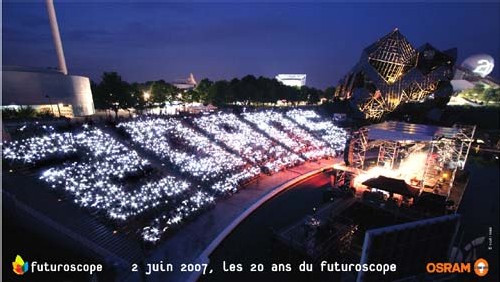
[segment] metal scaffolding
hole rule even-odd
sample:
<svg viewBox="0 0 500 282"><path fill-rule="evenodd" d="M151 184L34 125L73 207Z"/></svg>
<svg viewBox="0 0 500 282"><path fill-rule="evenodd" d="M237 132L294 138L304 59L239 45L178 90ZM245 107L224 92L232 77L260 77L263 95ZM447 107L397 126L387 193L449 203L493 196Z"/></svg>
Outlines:
<svg viewBox="0 0 500 282"><path fill-rule="evenodd" d="M398 142L388 141L384 141L380 146L377 161L377 166L382 167L389 169L393 169L395 161L397 157L398 151Z"/></svg>
<svg viewBox="0 0 500 282"><path fill-rule="evenodd" d="M346 187L350 187L351 182L353 173L346 170L338 169L333 169L331 173L331 187L333 188Z"/></svg>
<svg viewBox="0 0 500 282"><path fill-rule="evenodd" d="M367 149L368 142L367 137L367 128L362 128L352 133L352 136L349 148L349 160L350 166L359 169L364 169L365 154Z"/></svg>
<svg viewBox="0 0 500 282"><path fill-rule="evenodd" d="M384 114L392 108L387 102L382 95L376 96L377 95L373 95L364 103L359 105L359 109L363 112L368 119L378 120L381 119Z"/></svg>
<svg viewBox="0 0 500 282"><path fill-rule="evenodd" d="M458 129L460 133L457 133L457 137L462 141L460 142L456 142L456 146L455 150L458 151L457 157L456 161L460 169L463 169L465 165L468 156L475 132L477 126L455 124L453 127Z"/></svg>
<svg viewBox="0 0 500 282"><path fill-rule="evenodd" d="M453 128L457 129L457 133L452 136L436 136L431 143L431 148L428 156L422 184L424 191L432 192L444 196L449 197L453 186L457 170L463 170L466 162L475 131L476 126L454 125Z"/></svg>
<svg viewBox="0 0 500 282"><path fill-rule="evenodd" d="M449 198L453 188L457 170L463 170L468 156L475 131L475 126L455 125L451 128L426 127L421 125L417 128L412 124L398 123L393 126L380 126L374 125L362 128L352 133L349 149L349 167L365 171L366 152L378 147L378 152L376 166L394 170L399 164L399 156L407 156L412 152L428 150L424 171L417 179L422 192L429 192ZM411 141L414 145L409 146L408 142L412 136L404 134L417 134L415 141ZM400 128L404 131L393 134L388 132L393 132L396 128ZM342 175L336 175L335 179L342 182ZM387 134L379 133L383 128L387 128ZM418 134L429 134L427 140ZM379 130L375 135L371 135L370 130ZM403 135L404 140L399 140L399 134ZM385 139L377 139L373 136L381 137ZM463 191L454 192L461 195ZM400 142L405 140L404 145Z"/></svg>

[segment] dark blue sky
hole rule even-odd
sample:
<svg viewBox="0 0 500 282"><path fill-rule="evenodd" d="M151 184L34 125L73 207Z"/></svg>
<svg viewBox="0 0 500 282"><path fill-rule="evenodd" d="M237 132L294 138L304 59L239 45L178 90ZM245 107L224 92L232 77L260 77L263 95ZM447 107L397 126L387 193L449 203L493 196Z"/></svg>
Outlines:
<svg viewBox="0 0 500 282"><path fill-rule="evenodd" d="M436 4L422 3L401 4L389 3L358 3L354 4L336 3L306 4L302 3L192 4L152 3L62 3L56 0L56 8L68 67L70 74L86 75L97 81L103 71L118 71L127 81L141 81L163 79L169 81L187 76L192 71L198 79L207 77L213 80L239 77L250 74L272 77L278 73L308 73L308 85L323 88L335 84L358 60L363 48L397 27L416 48L427 41L442 50L458 46L459 63L468 56L477 53L488 53L500 64L500 3L440 3ZM3 65L57 66L55 52L53 48L44 1L38 0L25 3L3 3ZM493 76L499 79L500 65L494 71Z"/></svg>

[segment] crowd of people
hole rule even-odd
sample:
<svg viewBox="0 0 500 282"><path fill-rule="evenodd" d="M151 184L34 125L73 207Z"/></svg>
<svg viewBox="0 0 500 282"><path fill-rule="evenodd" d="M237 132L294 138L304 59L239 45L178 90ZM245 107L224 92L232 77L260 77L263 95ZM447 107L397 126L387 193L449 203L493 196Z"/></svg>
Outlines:
<svg viewBox="0 0 500 282"><path fill-rule="evenodd" d="M271 139L258 132L248 124L238 118L235 114L221 113L210 115L193 119L194 124L205 131L219 141L223 143L239 155L248 160L253 165L257 167L263 167L267 172L272 173L276 172L284 167L293 165L304 161L297 155L292 153L288 150Z"/></svg>
<svg viewBox="0 0 500 282"><path fill-rule="evenodd" d="M147 182L131 190L126 179L131 176L143 173L149 165L149 161L142 158L135 151L131 150L108 134L97 128L91 128L78 133L57 133L11 142L4 149L4 158L14 163L34 164L56 158L60 158L61 154L75 153L79 156L78 161L68 161L60 165L47 169L41 173L40 179L46 182L51 188L63 190L81 207L104 214L107 218L120 222L124 222L131 218L139 216L155 208L159 214L169 222L176 223L203 208L205 204L213 203L213 197L203 192L194 192L190 183L170 175L164 176L160 180ZM150 238L147 225L141 234L144 240Z"/></svg>
<svg viewBox="0 0 500 282"><path fill-rule="evenodd" d="M178 225L187 219L198 213L206 207L214 204L215 200L214 196L210 195L205 192L197 191L190 197L182 201L180 205L172 212L155 218L146 226L141 231L142 238L147 242L155 243L162 239L163 234L171 227Z"/></svg>
<svg viewBox="0 0 500 282"><path fill-rule="evenodd" d="M313 110L306 110L294 109L286 112L286 116L298 124L302 126L308 130L308 131L317 136L329 144L332 149L336 150L337 155L340 155L343 149L346 142L347 135L345 131L334 124L333 120L329 120L322 117Z"/></svg>
<svg viewBox="0 0 500 282"><path fill-rule="evenodd" d="M9 164L46 167L49 162L52 167L42 170L40 177L49 187L63 191L78 205L88 210L95 211L111 221L125 225L131 219L141 222L138 232L145 242L158 242L169 229L180 224L215 203L216 198L230 195L264 172L271 174L283 169L311 160L334 156L343 149L346 133L329 121L322 120L314 111L294 110L285 114L273 111L260 111L238 114L220 112L192 117L141 117L120 123L116 126L117 130L114 134L107 129L87 125L69 132L58 132L51 130L44 134L10 142L3 145L3 157ZM167 167L152 178L150 172L155 170L148 159L154 156ZM139 153L129 146L126 140L119 140L120 131L126 132L132 143L151 155ZM131 182L131 178L142 180Z"/></svg>
<svg viewBox="0 0 500 282"><path fill-rule="evenodd" d="M206 183L224 179L229 176L231 172L238 171L247 168L246 162L239 156L230 153L217 144L213 142L207 137L191 128L179 119L173 118L146 118L127 122L121 123L116 127L123 128L129 134L134 142L146 150L151 152L163 160L169 161L171 163L182 172L186 173L200 181Z"/></svg>
<svg viewBox="0 0 500 282"><path fill-rule="evenodd" d="M255 124L258 128L262 130L272 138L283 144L288 148L292 150L296 155L301 156L307 160L313 160L322 158L335 156L335 151L324 142L316 138L298 126L282 114L274 111L259 111L257 112L246 113L242 116L247 120Z"/></svg>
<svg viewBox="0 0 500 282"><path fill-rule="evenodd" d="M8 143L9 145L3 148L3 158L15 162L26 165L32 165L45 159L52 158L58 158L76 152L76 150L71 133L60 133L52 132L52 133L41 136L30 137L22 140L14 140Z"/></svg>

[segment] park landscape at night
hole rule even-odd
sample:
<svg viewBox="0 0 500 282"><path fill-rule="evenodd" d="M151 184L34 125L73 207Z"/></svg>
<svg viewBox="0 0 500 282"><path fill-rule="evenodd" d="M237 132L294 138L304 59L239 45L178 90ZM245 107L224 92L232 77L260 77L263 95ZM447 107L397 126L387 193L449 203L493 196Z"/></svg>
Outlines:
<svg viewBox="0 0 500 282"><path fill-rule="evenodd" d="M371 6L365 3L189 3L79 3L43 0L22 2L3 2L2 107L2 172L3 280L52 281L406 281L496 281L498 277L498 171L500 148L498 109L500 101L498 61L500 40L488 35L499 32L499 3L381 3ZM346 26L346 20L361 14L377 14L380 20L360 17Z"/></svg>

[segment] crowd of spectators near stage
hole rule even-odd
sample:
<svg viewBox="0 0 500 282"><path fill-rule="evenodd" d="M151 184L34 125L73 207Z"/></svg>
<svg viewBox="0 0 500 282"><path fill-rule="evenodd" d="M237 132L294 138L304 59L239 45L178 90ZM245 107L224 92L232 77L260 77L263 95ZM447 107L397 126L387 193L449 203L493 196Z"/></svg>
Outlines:
<svg viewBox="0 0 500 282"><path fill-rule="evenodd" d="M137 233L144 241L154 243L159 241L169 230L179 226L207 208L214 205L217 199L229 196L259 177L261 173L272 174L308 161L314 161L324 158L338 157L345 145L346 133L329 119L323 118L311 110L292 110L285 113L267 110L247 112L239 114L218 112L208 115L177 117L144 116L123 121L113 126L86 123L82 126L63 131L44 126L32 136L3 143L3 161L10 167L23 167L36 170L39 178L49 187L63 192L74 203L116 225L126 226L129 221L142 223Z"/></svg>

